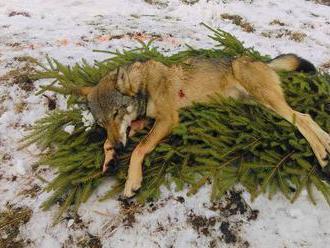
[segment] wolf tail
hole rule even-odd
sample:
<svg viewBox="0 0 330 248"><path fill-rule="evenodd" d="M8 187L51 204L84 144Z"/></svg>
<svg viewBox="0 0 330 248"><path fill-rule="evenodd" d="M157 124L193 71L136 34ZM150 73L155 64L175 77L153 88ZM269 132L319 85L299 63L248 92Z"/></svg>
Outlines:
<svg viewBox="0 0 330 248"><path fill-rule="evenodd" d="M282 71L296 71L310 73L315 73L316 69L314 65L310 62L294 54L282 54L284 55L280 55L269 62L268 64L271 68L277 72Z"/></svg>

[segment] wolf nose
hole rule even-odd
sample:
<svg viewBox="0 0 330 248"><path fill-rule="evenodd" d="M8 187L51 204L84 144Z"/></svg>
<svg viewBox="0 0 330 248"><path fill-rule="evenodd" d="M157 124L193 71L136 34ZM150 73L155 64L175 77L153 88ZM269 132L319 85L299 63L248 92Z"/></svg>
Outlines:
<svg viewBox="0 0 330 248"><path fill-rule="evenodd" d="M121 143L117 143L114 147L117 153L118 152L122 152L124 149L124 145L120 142Z"/></svg>

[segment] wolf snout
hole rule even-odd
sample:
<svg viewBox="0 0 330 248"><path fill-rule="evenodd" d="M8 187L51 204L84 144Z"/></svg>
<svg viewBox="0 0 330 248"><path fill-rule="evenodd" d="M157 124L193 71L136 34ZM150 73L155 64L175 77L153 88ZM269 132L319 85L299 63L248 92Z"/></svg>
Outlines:
<svg viewBox="0 0 330 248"><path fill-rule="evenodd" d="M121 142L119 142L115 144L114 147L115 151L119 153L122 152L123 152L124 148L124 144Z"/></svg>

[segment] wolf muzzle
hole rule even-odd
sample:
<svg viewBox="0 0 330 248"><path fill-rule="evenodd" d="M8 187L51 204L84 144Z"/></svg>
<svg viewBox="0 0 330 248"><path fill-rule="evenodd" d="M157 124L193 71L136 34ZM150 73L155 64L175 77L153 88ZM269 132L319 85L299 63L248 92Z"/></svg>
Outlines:
<svg viewBox="0 0 330 248"><path fill-rule="evenodd" d="M120 143L116 143L114 146L114 150L115 148L116 153L120 153L124 151L124 144L122 142L118 142Z"/></svg>

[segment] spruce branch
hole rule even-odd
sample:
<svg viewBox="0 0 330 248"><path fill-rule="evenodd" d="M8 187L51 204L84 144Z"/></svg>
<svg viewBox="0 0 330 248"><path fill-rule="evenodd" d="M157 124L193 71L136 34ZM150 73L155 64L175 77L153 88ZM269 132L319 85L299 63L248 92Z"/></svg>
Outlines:
<svg viewBox="0 0 330 248"><path fill-rule="evenodd" d="M317 161L307 142L295 127L274 113L252 101L242 100L224 99L218 96L210 104L197 104L180 112L180 125L145 159L143 185L137 197L142 202L159 197L161 186L175 183L177 190L182 190L186 184L189 188L189 194L194 194L205 184L212 183L211 199L216 200L237 183L241 183L251 195L252 200L264 192L271 198L275 193L280 192L293 203L305 188L310 199L314 204L313 187L319 190L330 205L330 192L329 183L316 173ZM42 207L45 211L58 202L61 206L56 221L69 209L77 210L80 204L86 202L99 184L108 179L106 175L100 172L103 156L102 145L106 136L101 135L100 128L95 125L88 128L82 123L82 111L86 110L85 101L69 94L79 87L96 85L107 73L121 66L137 61L157 60L167 65L182 64L189 58L194 57L214 58L235 57L245 55L261 61L268 61L271 57L262 55L253 48L246 48L242 42L229 33L202 24L212 32L211 38L217 43L216 47L209 49L195 49L189 46L187 50L168 56L163 55L153 44L153 40L147 43L139 42L140 46L136 49L119 51L95 51L108 53L111 58L89 65L85 60L72 66L63 65L58 61L47 57L48 65L40 65L40 70L36 76L41 79L49 79L49 84L41 88L40 93L49 90L66 96L68 109L53 111L35 123L30 132L22 141L24 147L34 143L44 151L38 163L56 169L58 175L48 183L45 189L54 193L43 203ZM311 115L316 122L325 130L330 130L330 75L319 71L316 75L300 73L281 73L280 75L287 100L294 109ZM129 140L126 151L118 157L119 168L112 174L118 182L100 200L104 200L115 196L122 191L125 183L130 154L146 131ZM74 125L74 132L70 134L64 131L65 125Z"/></svg>

